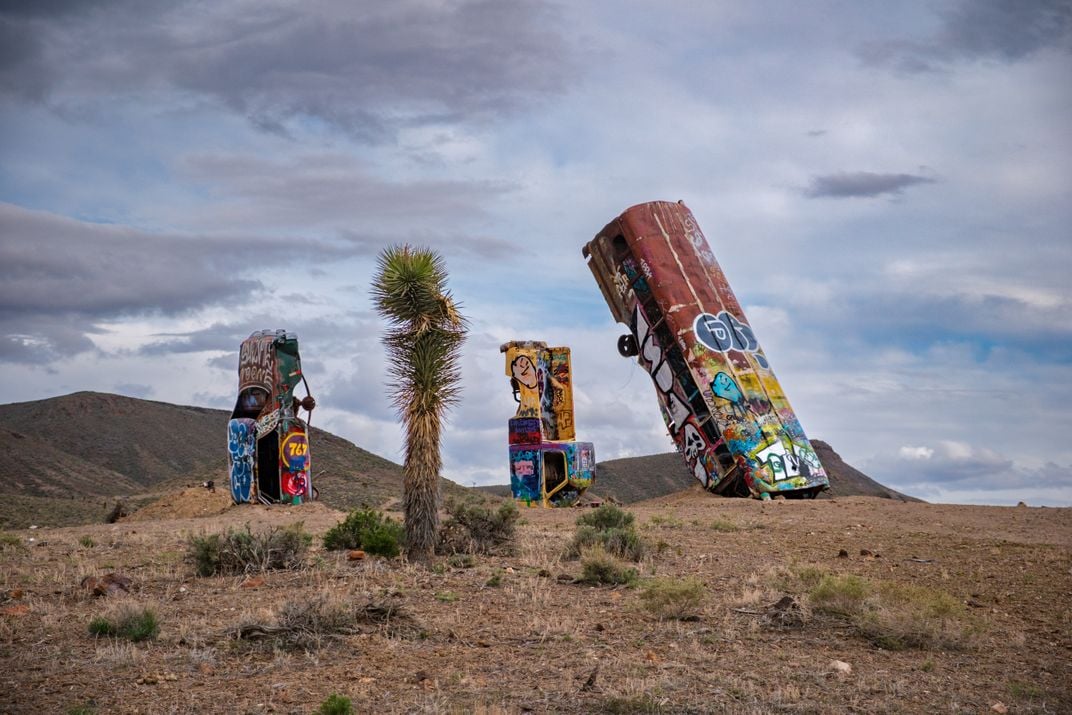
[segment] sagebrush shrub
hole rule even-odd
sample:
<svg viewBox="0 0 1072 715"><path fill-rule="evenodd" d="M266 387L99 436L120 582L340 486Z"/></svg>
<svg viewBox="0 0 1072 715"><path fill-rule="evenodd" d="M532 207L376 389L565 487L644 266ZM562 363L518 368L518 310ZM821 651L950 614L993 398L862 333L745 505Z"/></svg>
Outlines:
<svg viewBox="0 0 1072 715"><path fill-rule="evenodd" d="M478 503L449 501L446 506L448 517L441 527L438 550L442 553L484 554L501 553L511 550L516 533L516 527L520 514L513 500L503 502L495 511Z"/></svg>
<svg viewBox="0 0 1072 715"><path fill-rule="evenodd" d="M226 533L195 536L191 536L188 541L187 559L193 562L199 576L228 575L273 570L289 570L303 568L307 551L312 542L312 535L305 532L300 522L283 528L272 527L265 531L254 533L248 524L240 531L229 529Z"/></svg>
<svg viewBox="0 0 1072 715"><path fill-rule="evenodd" d="M323 537L324 548L331 550L348 549L361 549L370 554L392 558L399 555L404 541L404 526L375 510L366 508L351 511L343 521L330 529Z"/></svg>
<svg viewBox="0 0 1072 715"><path fill-rule="evenodd" d="M591 526L598 530L609 529L630 529L634 527L635 516L631 513L621 509L613 504L604 504L586 513L579 517L576 522L578 526Z"/></svg>
<svg viewBox="0 0 1072 715"><path fill-rule="evenodd" d="M586 552L582 560L582 574L579 580L583 583L594 585L634 585L638 579L638 573L636 569L626 566L605 551L599 548L595 548Z"/></svg>
<svg viewBox="0 0 1072 715"><path fill-rule="evenodd" d="M636 531L634 515L612 505L603 505L581 516L576 520L577 530L567 552L568 557L577 558L586 550L597 546L618 557L640 562L645 552L644 542Z"/></svg>

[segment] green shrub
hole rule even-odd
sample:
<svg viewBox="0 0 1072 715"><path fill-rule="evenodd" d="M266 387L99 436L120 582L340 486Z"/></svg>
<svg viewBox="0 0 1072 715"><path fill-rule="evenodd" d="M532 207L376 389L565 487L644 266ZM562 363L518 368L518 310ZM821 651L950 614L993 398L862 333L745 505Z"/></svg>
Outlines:
<svg viewBox="0 0 1072 715"><path fill-rule="evenodd" d="M459 502L451 500L446 505L448 517L441 527L437 549L442 553L486 554L501 554L512 550L516 532L516 526L520 515L516 505L512 500L505 501L494 511L481 504L470 502Z"/></svg>
<svg viewBox="0 0 1072 715"><path fill-rule="evenodd" d="M627 528L615 527L601 529L588 525L581 525L577 530L568 550L568 555L572 558L577 558L587 549L597 546L620 558L636 561L640 561L643 557L645 550L644 544L641 538L631 526Z"/></svg>
<svg viewBox="0 0 1072 715"><path fill-rule="evenodd" d="M337 694L332 694L322 702L319 708L316 712L316 715L353 715L354 711L352 702L350 698Z"/></svg>
<svg viewBox="0 0 1072 715"><path fill-rule="evenodd" d="M343 521L330 529L323 538L325 548L330 550L349 549L361 549L372 555L394 558L400 554L404 537L404 526L375 510L366 508L351 511Z"/></svg>
<svg viewBox="0 0 1072 715"><path fill-rule="evenodd" d="M301 522L282 528L272 527L265 531L254 534L247 523L244 531L229 530L223 534L214 534L189 537L187 559L193 562L199 576L228 575L271 570L287 570L298 569L304 566L306 554L313 538L302 529Z"/></svg>
<svg viewBox="0 0 1072 715"><path fill-rule="evenodd" d="M140 608L130 605L126 605L118 609L114 616L98 616L91 620L88 629L90 634L96 636L104 636L122 638L135 642L154 639L159 631L159 624L155 614L150 608Z"/></svg>
<svg viewBox="0 0 1072 715"><path fill-rule="evenodd" d="M576 522L578 526L589 526L598 530L615 529L633 529L635 517L632 513L623 510L613 504L604 504L579 517Z"/></svg>
<svg viewBox="0 0 1072 715"><path fill-rule="evenodd" d="M15 534L5 533L0 533L0 550L8 548L20 549L25 548L21 538Z"/></svg>
<svg viewBox="0 0 1072 715"><path fill-rule="evenodd" d="M808 595L810 603L816 611L840 615L851 616L858 614L864 607L864 602L870 594L870 586L868 582L856 575L838 575L828 574L821 577L817 584L813 586Z"/></svg>
<svg viewBox="0 0 1072 715"><path fill-rule="evenodd" d="M643 584L640 598L642 603L647 610L662 619L683 619L694 617L702 602L705 590L702 582L695 578L675 579L654 579Z"/></svg>
<svg viewBox="0 0 1072 715"><path fill-rule="evenodd" d="M711 523L711 528L715 531L725 533L729 533L738 531L739 527L731 521L721 518L717 518Z"/></svg>
<svg viewBox="0 0 1072 715"><path fill-rule="evenodd" d="M598 547L620 558L639 562L645 554L645 546L634 525L635 519L634 515L610 504L605 504L579 517L576 522L577 528L575 535L567 551L567 558L578 558L583 552L594 547Z"/></svg>
<svg viewBox="0 0 1072 715"><path fill-rule="evenodd" d="M582 574L579 582L594 585L634 585L638 579L638 570L626 566L602 549L597 548L586 552L582 562Z"/></svg>

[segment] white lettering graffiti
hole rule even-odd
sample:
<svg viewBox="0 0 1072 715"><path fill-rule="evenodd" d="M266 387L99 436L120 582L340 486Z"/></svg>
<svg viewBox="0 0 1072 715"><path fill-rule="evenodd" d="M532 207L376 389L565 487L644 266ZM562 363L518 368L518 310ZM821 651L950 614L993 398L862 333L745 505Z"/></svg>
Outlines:
<svg viewBox="0 0 1072 715"><path fill-rule="evenodd" d="M689 419L693 416L692 409L674 392L675 378L666 354L660 345L639 304L634 309L635 325L634 337L639 348L638 362L648 370L661 396L660 402L672 437L678 442L689 465L697 479L707 487L709 475L701 457L707 451L707 444L700 432Z"/></svg>

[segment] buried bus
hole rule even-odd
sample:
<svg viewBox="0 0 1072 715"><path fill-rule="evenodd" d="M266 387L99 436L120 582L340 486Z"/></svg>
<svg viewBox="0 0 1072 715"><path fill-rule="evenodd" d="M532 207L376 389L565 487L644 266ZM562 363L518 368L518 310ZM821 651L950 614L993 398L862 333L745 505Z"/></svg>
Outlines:
<svg viewBox="0 0 1072 715"><path fill-rule="evenodd" d="M270 331L256 331L241 344L239 356L239 393L228 426L228 457L231 496L235 503L257 502L299 504L316 498L317 493L312 484L308 421L299 418L299 409L305 409L308 418L315 404L301 370L297 336L282 330ZM299 401L294 392L299 382L305 384L306 397Z"/></svg>
<svg viewBox="0 0 1072 715"><path fill-rule="evenodd" d="M615 319L631 329L617 341L620 354L636 359L653 380L664 421L691 473L710 491L729 496L813 498L828 486L828 479L726 279L692 213L682 202L650 202L629 208L585 245L582 252Z"/></svg>

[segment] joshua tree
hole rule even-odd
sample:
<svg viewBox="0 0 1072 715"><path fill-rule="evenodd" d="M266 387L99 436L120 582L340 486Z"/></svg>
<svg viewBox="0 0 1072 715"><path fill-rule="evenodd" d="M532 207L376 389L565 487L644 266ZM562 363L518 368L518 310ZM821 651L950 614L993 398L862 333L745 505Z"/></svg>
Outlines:
<svg viewBox="0 0 1072 715"><path fill-rule="evenodd" d="M411 560L426 561L433 557L438 528L439 476L442 464L440 441L445 410L458 401L460 390L459 352L466 336L466 324L446 287L446 270L442 258L431 249L415 248L406 245L386 249L380 254L371 292L377 310L390 324L382 339L388 355L391 396L405 427L404 488L404 512L407 554Z"/></svg>

